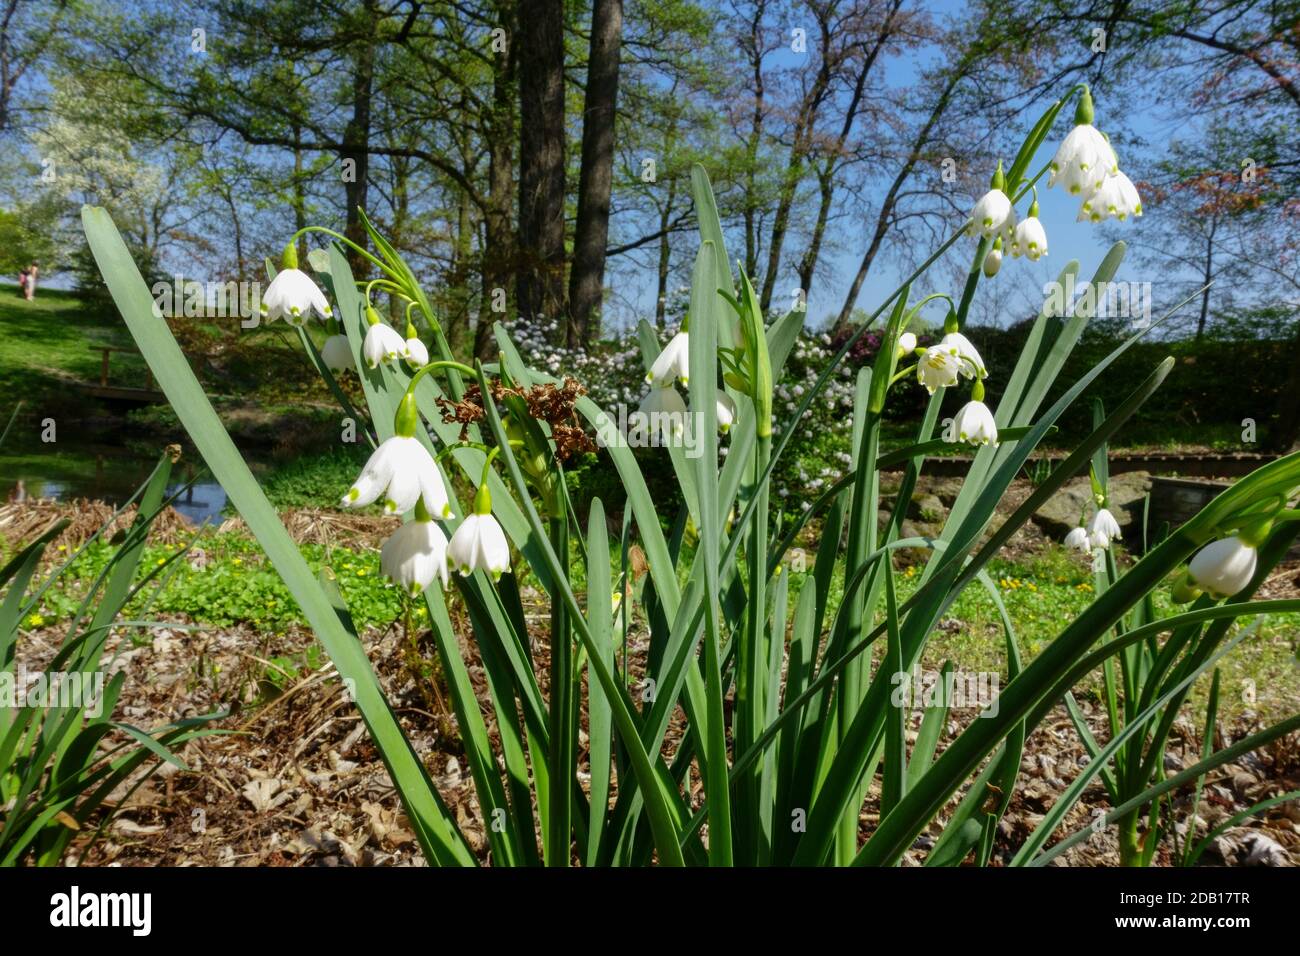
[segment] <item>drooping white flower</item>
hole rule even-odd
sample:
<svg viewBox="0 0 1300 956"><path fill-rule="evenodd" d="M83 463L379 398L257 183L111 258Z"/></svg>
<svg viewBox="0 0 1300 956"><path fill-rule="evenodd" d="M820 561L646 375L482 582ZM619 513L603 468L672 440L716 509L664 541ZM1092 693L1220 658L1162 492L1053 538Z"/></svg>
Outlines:
<svg viewBox="0 0 1300 956"><path fill-rule="evenodd" d="M1000 246L996 245L986 254L982 268L984 276L991 279L997 275L1000 270L1003 256Z"/></svg>
<svg viewBox="0 0 1300 956"><path fill-rule="evenodd" d="M1089 552L1091 548L1090 538L1087 529L1081 526L1076 526L1067 534L1064 540L1064 546L1067 548L1073 548L1085 553Z"/></svg>
<svg viewBox="0 0 1300 956"><path fill-rule="evenodd" d="M349 341L346 335L336 334L328 337L322 346L320 354L327 367L335 371L355 370L355 362Z"/></svg>
<svg viewBox="0 0 1300 956"><path fill-rule="evenodd" d="M405 341L407 362L412 366L417 368L429 364L429 354L427 348L418 337L408 337Z"/></svg>
<svg viewBox="0 0 1300 956"><path fill-rule="evenodd" d="M1247 586L1255 574L1257 563L1257 551L1236 535L1207 544L1193 557L1188 568L1189 577L1203 590L1219 600L1238 593Z"/></svg>
<svg viewBox="0 0 1300 956"><path fill-rule="evenodd" d="M369 367L373 369L383 362L391 362L408 356L407 343L396 330L381 321L368 327L362 349L363 355Z"/></svg>
<svg viewBox="0 0 1300 956"><path fill-rule="evenodd" d="M1036 261L1043 256L1047 255L1048 247L1047 239L1043 225L1037 216L1030 216L1017 225L1010 247L1013 257L1025 256L1032 261Z"/></svg>
<svg viewBox="0 0 1300 956"><path fill-rule="evenodd" d="M504 532L496 518L490 513L482 514L476 513L467 516L453 534L447 552L450 563L463 575L468 575L477 570L485 570L495 578L510 567L509 547Z"/></svg>
<svg viewBox="0 0 1300 956"><path fill-rule="evenodd" d="M1102 133L1089 123L1082 123L1074 126L1058 149L1049 167L1049 188L1059 181L1071 195L1085 194L1099 187L1107 177L1115 175L1118 171L1118 162L1113 149Z"/></svg>
<svg viewBox="0 0 1300 956"><path fill-rule="evenodd" d="M1013 206L1002 226L996 239L1000 240L1000 244L995 241L995 248L1004 249L1009 247L1014 235L1019 220L1016 212Z"/></svg>
<svg viewBox="0 0 1300 956"><path fill-rule="evenodd" d="M1101 222L1108 218L1124 221L1131 215L1139 218L1142 214L1142 204L1136 188L1127 175L1122 172L1118 172L1106 178L1100 186L1088 193L1077 217L1077 221Z"/></svg>
<svg viewBox="0 0 1300 956"><path fill-rule="evenodd" d="M977 376L983 378L987 376L987 371L981 356L969 339L959 332L952 332L946 334L937 346L946 350L959 359L961 374L968 379Z"/></svg>
<svg viewBox="0 0 1300 956"><path fill-rule="evenodd" d="M680 331L668 343L654 362L646 378L647 383L663 385L671 383L671 378L675 375L684 387L689 383L689 333Z"/></svg>
<svg viewBox="0 0 1300 956"><path fill-rule="evenodd" d="M735 403L725 391L718 389L716 397L716 414L719 430L725 434L735 422L737 417L737 408Z"/></svg>
<svg viewBox="0 0 1300 956"><path fill-rule="evenodd" d="M686 404L681 395L670 385L659 387L652 387L639 404L638 412L644 416L651 435L660 435L660 444L667 445L673 443L683 435L688 412Z"/></svg>
<svg viewBox="0 0 1300 956"><path fill-rule="evenodd" d="M386 540L381 550L381 572L414 596L425 590L436 577L446 586L448 579L447 556L447 538L434 521L415 520L405 524Z"/></svg>
<svg viewBox="0 0 1300 956"><path fill-rule="evenodd" d="M1010 199L1002 189L992 188L978 200L971 212L971 234L979 234L990 239L1001 230L1012 213L1012 207Z"/></svg>
<svg viewBox="0 0 1300 956"><path fill-rule="evenodd" d="M303 272L296 268L283 268L275 276L261 297L260 306L261 315L273 321L282 317L296 323L307 318L313 310L320 318L330 318L332 310L321 289Z"/></svg>
<svg viewBox="0 0 1300 956"><path fill-rule="evenodd" d="M904 332L898 337L897 348L897 353L900 358L913 352L917 346L917 337L914 333L908 332Z"/></svg>
<svg viewBox="0 0 1300 956"><path fill-rule="evenodd" d="M411 509L421 498L428 514L444 518L451 515L450 503L440 474L429 451L416 438L397 435L386 440L373 452L358 478L340 502L345 507L357 508L370 504L386 493L384 508L386 513L403 513Z"/></svg>
<svg viewBox="0 0 1300 956"><path fill-rule="evenodd" d="M931 395L936 389L955 385L962 369L962 362L955 351L941 345L928 347L918 363L917 368L918 382L925 387Z"/></svg>
<svg viewBox="0 0 1300 956"><path fill-rule="evenodd" d="M1111 541L1120 538L1122 534L1120 526L1110 511L1105 508L1100 508L1088 522L1087 527L1090 544L1095 548L1108 549Z"/></svg>
<svg viewBox="0 0 1300 956"><path fill-rule="evenodd" d="M960 409L954 419L953 429L959 440L977 445L996 444L998 433L993 414L982 400L972 400Z"/></svg>

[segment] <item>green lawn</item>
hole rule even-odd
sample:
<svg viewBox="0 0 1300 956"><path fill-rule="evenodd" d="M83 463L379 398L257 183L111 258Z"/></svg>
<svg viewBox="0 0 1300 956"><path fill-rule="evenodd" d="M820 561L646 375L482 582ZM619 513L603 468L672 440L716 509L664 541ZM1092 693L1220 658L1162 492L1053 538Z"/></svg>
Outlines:
<svg viewBox="0 0 1300 956"><path fill-rule="evenodd" d="M15 285L0 285L0 412L6 412L22 400L29 415L45 407L74 405L81 397L70 386L73 381L98 382L102 355L93 347L103 345L130 347L129 333L116 313L97 311L84 305L73 293L39 287L34 301L22 300ZM134 355L114 354L111 359L110 382L124 385L141 384L145 363Z"/></svg>

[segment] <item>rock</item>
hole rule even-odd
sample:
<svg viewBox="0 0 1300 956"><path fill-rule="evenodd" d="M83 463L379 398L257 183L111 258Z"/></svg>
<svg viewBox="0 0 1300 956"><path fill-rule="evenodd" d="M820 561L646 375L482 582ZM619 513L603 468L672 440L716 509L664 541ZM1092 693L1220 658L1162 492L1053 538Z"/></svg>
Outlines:
<svg viewBox="0 0 1300 956"><path fill-rule="evenodd" d="M954 503L963 486L965 479L948 477L946 478L932 478L927 486L931 494L938 498L946 508L950 508Z"/></svg>
<svg viewBox="0 0 1300 956"><path fill-rule="evenodd" d="M937 495L922 491L915 491L908 503L905 518L915 523L936 527L941 529L946 519L948 510L943 500ZM880 501L880 517L882 524L887 521L895 506L896 495L882 495Z"/></svg>
<svg viewBox="0 0 1300 956"><path fill-rule="evenodd" d="M947 510L940 498L933 494L917 493L912 496L908 509L908 517L929 524L937 524L941 526L946 516Z"/></svg>
<svg viewBox="0 0 1300 956"><path fill-rule="evenodd" d="M1094 509L1089 478L1085 475L1070 480L1034 514L1033 521L1049 535L1059 541L1079 523L1080 513L1089 518ZM1140 525L1143 501L1151 486L1150 473L1138 471L1111 476L1109 484L1109 509L1115 517L1124 533L1126 540L1140 540Z"/></svg>

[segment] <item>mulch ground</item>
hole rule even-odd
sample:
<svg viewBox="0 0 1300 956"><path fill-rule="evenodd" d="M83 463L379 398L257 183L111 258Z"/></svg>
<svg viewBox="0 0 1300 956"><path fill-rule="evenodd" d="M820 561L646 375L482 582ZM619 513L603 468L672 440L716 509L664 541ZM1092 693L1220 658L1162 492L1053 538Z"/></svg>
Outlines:
<svg viewBox="0 0 1300 956"><path fill-rule="evenodd" d="M108 673L127 673L119 718L147 728L181 717L231 710L216 726L233 732L192 741L179 753L189 770L167 766L128 794L125 787L110 800L119 810L98 840L78 840L69 862L93 865L338 866L423 865L421 854L380 758L330 664L289 676L276 671L275 658L301 659L315 638L304 628L270 636L242 628L183 630L185 619L144 639L113 635L108 646ZM406 633L400 622L361 637L413 747L480 858L490 863L480 810L428 635ZM993 864L1003 864L1088 760L1065 710L1058 707L1027 741L1017 789L996 841ZM1230 816L1270 796L1300 788L1300 737L1294 735L1209 774L1193 833L1201 837ZM1293 801L1231 829L1210 844L1202 865L1300 865L1300 806ZM71 548L95 530L113 511L101 503L28 504L0 506L0 532L11 540L28 540L64 514L75 518L64 534ZM298 539L373 547L392 530L395 520L304 510L288 513L285 521ZM1058 861L1074 865L1113 865L1119 861L1113 827L1072 849ZM1165 759L1170 773L1196 762L1201 749L1199 728L1181 717L1174 729ZM19 644L24 666L36 670L56 652L61 632L24 631ZM1061 834L1081 829L1108 808L1100 782L1094 782L1063 823ZM482 703L488 702L486 680L464 619L456 624L465 658ZM639 673L647 651L644 627L639 622L630 639L630 671ZM159 541L185 541L188 525L166 515L155 532ZM915 865L943 830L942 815L919 840L904 862ZM878 795L872 792L861 811L861 835L866 838L878 823ZM1279 575L1270 597L1295 593L1300 567ZM1080 700L1095 735L1105 740L1105 714ZM1219 748L1260 728L1242 723L1224 729ZM1042 544L1031 526L1010 547L1029 549ZM1178 820L1191 815L1191 788L1177 795ZM945 729L944 743L956 736L969 716L955 715ZM670 750L682 734L680 709L665 744ZM533 635L535 660L546 660L544 634ZM580 740L580 778L587 774L585 733ZM542 596L530 593L527 600L543 618ZM699 774L691 773L693 802L700 802ZM1169 848L1161 846L1155 863L1171 863ZM495 726L489 706L483 713L495 738ZM1180 845L1189 829L1179 822ZM544 665L538 675L546 691Z"/></svg>

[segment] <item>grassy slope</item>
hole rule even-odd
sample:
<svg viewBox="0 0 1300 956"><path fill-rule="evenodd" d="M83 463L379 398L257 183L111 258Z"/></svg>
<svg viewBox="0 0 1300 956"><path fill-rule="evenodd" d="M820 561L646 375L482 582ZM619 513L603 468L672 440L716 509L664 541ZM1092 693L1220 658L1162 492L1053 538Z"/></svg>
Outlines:
<svg viewBox="0 0 1300 956"><path fill-rule="evenodd" d="M70 381L99 381L101 354L91 348L99 345L130 346L128 331L115 313L97 312L84 306L72 292L38 288L36 298L31 303L20 298L15 285L0 285L0 411L9 409L21 399L29 412L38 411L43 403L73 401L77 394L69 389ZM113 354L110 366L110 382L126 385L139 383L144 367L142 360L129 355Z"/></svg>

